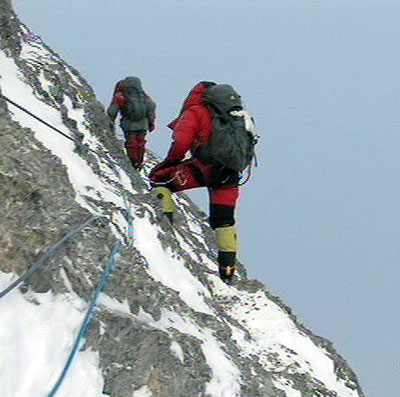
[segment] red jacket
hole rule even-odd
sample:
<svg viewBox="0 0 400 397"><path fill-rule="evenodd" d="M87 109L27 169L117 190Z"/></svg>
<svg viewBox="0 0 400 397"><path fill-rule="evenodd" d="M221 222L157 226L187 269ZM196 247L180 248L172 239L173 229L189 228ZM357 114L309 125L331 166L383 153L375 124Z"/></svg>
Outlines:
<svg viewBox="0 0 400 397"><path fill-rule="evenodd" d="M209 139L212 129L212 114L209 108L204 105L203 98L208 85L202 82L196 85L191 91L183 104L180 116L168 125L174 132L173 137L173 141L167 156L163 163L177 163L183 159L188 151L192 151L205 143Z"/></svg>

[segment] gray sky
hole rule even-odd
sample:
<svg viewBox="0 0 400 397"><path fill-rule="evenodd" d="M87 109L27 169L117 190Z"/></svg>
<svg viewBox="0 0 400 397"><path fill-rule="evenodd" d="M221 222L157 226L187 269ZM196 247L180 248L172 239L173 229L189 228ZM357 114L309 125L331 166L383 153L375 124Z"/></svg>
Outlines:
<svg viewBox="0 0 400 397"><path fill-rule="evenodd" d="M14 0L14 5L22 20L68 62L78 69L94 88L101 102L107 106L115 81L127 75L138 75L158 105L158 130L149 136L149 148L161 156L165 156L170 140L170 133L164 125L175 117L188 90L197 82L205 79L232 84L241 92L250 111L256 119L261 140L258 151L260 165L249 184L244 186L238 212L241 246L240 260L247 266L250 277L258 278L276 295L292 308L299 319L316 333L329 338L357 373L367 397L392 397L400 389L399 364L399 343L400 215L399 211L400 143L400 45L400 5L398 1L372 0L355 1L327 0L281 1L189 0ZM193 196L202 208L207 208L207 195L203 192Z"/></svg>

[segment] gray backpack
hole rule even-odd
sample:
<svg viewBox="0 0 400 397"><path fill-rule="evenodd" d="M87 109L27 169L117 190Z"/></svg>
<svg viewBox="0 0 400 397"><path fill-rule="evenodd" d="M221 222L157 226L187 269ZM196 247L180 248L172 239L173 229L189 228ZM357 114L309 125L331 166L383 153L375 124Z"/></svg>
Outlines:
<svg viewBox="0 0 400 397"><path fill-rule="evenodd" d="M128 77L124 80L125 86L124 91L124 95L126 100L126 104L122 112L123 116L127 118L132 121L139 121L145 118L147 113L146 100L146 95L142 88L141 82L139 78L135 77Z"/></svg>
<svg viewBox="0 0 400 397"><path fill-rule="evenodd" d="M220 84L222 85L215 85L207 89L204 98L205 104L209 106L213 114L213 129L211 133L210 140L203 146L194 151L195 156L202 161L208 164L212 164L221 165L237 171L243 171L246 167L250 165L255 155L254 147L257 141L254 135L246 129L245 117L231 114L232 111L238 110L242 110L242 105L241 98L231 85Z"/></svg>

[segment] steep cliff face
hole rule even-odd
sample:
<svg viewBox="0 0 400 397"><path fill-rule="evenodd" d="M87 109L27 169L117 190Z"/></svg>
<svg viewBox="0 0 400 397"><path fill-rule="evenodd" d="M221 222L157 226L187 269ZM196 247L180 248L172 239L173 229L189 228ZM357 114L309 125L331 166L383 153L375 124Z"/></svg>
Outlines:
<svg viewBox="0 0 400 397"><path fill-rule="evenodd" d="M160 217L158 203L148 192L149 186L146 174L156 160L149 152L146 169L139 174L130 167L121 144L109 130L104 110L85 80L17 19L8 0L0 0L0 93L37 115L67 135L70 139L49 128L0 97L0 292L46 253L64 236L90 218L90 224L62 245L30 279L0 298L0 339L4 353L0 359L0 396L44 396L48 394L62 369L87 308L116 242L121 240L123 247L109 282L99 302L96 316L90 325L85 343L75 364L86 377L84 382L73 370L60 387L59 395L116 396L364 396L354 373L327 340L314 335L296 320L289 309L259 282L247 279L244 269L240 269L236 283L229 287L218 278L213 234L203 213L183 194L176 195L177 222L173 227ZM22 347L21 341L38 344L34 356ZM41 376L31 377L41 363L52 363L41 367ZM56 340L50 336L50 329L59 335ZM26 310L31 314L22 318L19 314ZM20 359L21 366L10 365ZM38 328L37 318L44 319Z"/></svg>

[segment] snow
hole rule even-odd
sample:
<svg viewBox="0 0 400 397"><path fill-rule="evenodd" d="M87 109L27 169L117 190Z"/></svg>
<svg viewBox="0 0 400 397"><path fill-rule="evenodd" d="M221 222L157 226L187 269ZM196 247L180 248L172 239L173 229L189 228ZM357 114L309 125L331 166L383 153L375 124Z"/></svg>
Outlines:
<svg viewBox="0 0 400 397"><path fill-rule="evenodd" d="M99 306L104 306L105 309L110 311L112 312L116 312L120 314L131 316L131 314L128 301L126 299L122 302L110 297L104 293L101 293L98 302Z"/></svg>
<svg viewBox="0 0 400 397"><path fill-rule="evenodd" d="M171 344L170 348L173 354L183 363L184 359L184 354L182 349L180 345L175 341L174 340Z"/></svg>
<svg viewBox="0 0 400 397"><path fill-rule="evenodd" d="M209 306L205 303L204 298L210 296L208 289L184 266L184 262L181 258L177 257L171 252L164 250L158 237L156 227L146 218L137 218L134 222L134 238L136 247L146 259L149 266L147 271L151 277L168 287L178 292L182 300L190 307L197 311L213 315L213 313Z"/></svg>
<svg viewBox="0 0 400 397"><path fill-rule="evenodd" d="M45 91L49 92L49 90L51 86L51 84L45 77L43 70L41 70L39 77L38 77L42 87Z"/></svg>
<svg viewBox="0 0 400 397"><path fill-rule="evenodd" d="M60 374L70 352L76 335L80 327L85 314L86 303L73 294L34 293L30 292L24 295L17 289L11 292L0 300L0 397L45 397L54 385ZM79 353L59 392L56 397L66 397L84 395L88 397L97 397L102 396L103 380L99 366L98 352L87 350ZM6 287L17 277L13 274L0 272L0 290Z"/></svg>
<svg viewBox="0 0 400 397"><path fill-rule="evenodd" d="M132 397L152 397L153 395L151 391L146 384L145 386L144 386L137 390L133 393Z"/></svg>
<svg viewBox="0 0 400 397"><path fill-rule="evenodd" d="M61 279L62 279L67 290L72 293L73 292L73 288L71 283L64 268L62 268L60 269L60 273Z"/></svg>

